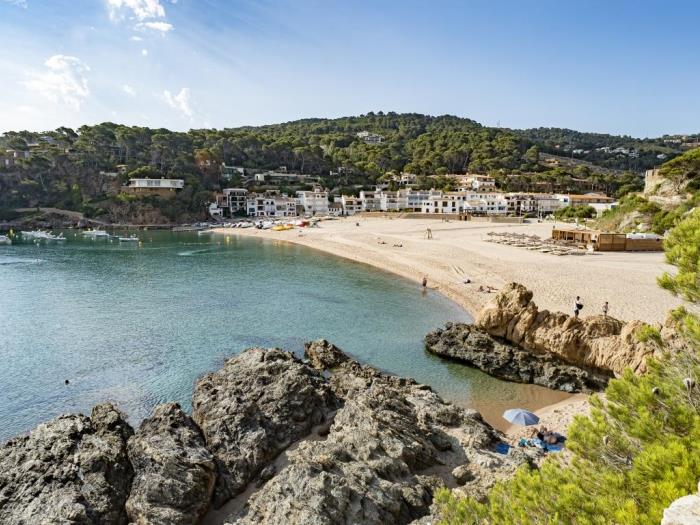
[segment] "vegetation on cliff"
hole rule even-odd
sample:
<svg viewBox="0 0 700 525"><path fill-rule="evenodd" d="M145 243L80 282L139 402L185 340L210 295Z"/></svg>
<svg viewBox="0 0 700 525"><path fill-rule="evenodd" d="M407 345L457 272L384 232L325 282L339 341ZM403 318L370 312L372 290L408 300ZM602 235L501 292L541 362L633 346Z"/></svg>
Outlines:
<svg viewBox="0 0 700 525"><path fill-rule="evenodd" d="M695 492L700 474L700 325L698 317L682 309L672 313L678 329L688 340L688 352L665 355L660 361L649 361L647 374L638 377L628 370L621 378L611 381L605 393L605 402L593 396L591 416L577 418L569 429L567 447L573 455L568 463L555 456L549 458L539 470L521 469L514 479L497 484L484 501L469 498L457 499L445 488L437 496L443 524L552 524L569 523L592 524L658 524L665 508L675 499ZM665 245L668 261L679 268L675 276L664 275L659 283L673 292L697 303L700 299L700 238L700 211L696 210L674 228Z"/></svg>

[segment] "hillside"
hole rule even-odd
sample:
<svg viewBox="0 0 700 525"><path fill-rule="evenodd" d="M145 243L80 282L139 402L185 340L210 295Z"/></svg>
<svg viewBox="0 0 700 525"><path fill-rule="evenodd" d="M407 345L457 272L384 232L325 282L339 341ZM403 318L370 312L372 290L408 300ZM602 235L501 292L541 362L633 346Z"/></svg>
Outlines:
<svg viewBox="0 0 700 525"><path fill-rule="evenodd" d="M620 176L619 166L608 158L550 166L540 156L540 151L562 152L555 146L558 138L575 137L579 146L593 148L603 144L642 144L650 151L634 161L636 169L653 165L651 153L662 151L670 157L679 153L682 145L662 146L664 140L638 139L546 129L517 131L483 126L472 120L448 115L377 113L333 119L307 119L267 126L230 128L221 130L199 129L182 132L106 123L72 129L63 127L50 132L8 132L0 137L0 208L53 207L83 212L88 217L105 217L112 221L131 220L138 216L157 221L180 221L203 217L206 204L221 186L241 183L236 177L222 179L222 164L255 171L283 169L318 176L322 184L337 191L355 192L362 187L370 187L388 173L406 171L422 176L470 172L494 174L501 188L508 191L600 191L620 195L640 189L640 179L629 172ZM128 199L119 188L130 176L185 178L185 189L170 201ZM435 180L421 179L421 184L432 185ZM598 169L597 164L613 165Z"/></svg>

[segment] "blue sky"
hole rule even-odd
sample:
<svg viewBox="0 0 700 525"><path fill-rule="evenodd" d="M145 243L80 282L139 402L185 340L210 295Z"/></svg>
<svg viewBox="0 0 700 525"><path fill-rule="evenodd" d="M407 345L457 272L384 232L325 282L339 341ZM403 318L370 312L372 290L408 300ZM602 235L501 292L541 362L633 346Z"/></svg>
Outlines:
<svg viewBox="0 0 700 525"><path fill-rule="evenodd" d="M490 125L518 128L548 126L643 136L700 131L700 1L533 2L376 0L372 1L106 0L0 0L0 131L23 129L41 130L107 121L183 130L195 127L228 127L280 122L308 117L334 117L380 110L460 115Z"/></svg>

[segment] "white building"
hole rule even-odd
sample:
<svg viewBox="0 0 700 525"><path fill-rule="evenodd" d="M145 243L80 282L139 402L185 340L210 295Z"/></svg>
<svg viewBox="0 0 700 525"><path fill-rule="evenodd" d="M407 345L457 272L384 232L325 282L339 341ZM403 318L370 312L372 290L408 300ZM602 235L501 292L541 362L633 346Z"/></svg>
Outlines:
<svg viewBox="0 0 700 525"><path fill-rule="evenodd" d="M272 218L297 217L297 204L296 200L282 194L250 194L246 201L246 211L248 216L253 217L268 217Z"/></svg>
<svg viewBox="0 0 700 525"><path fill-rule="evenodd" d="M356 134L357 137L361 139L368 144L380 144L383 140L384 137L380 135L372 133L368 131L361 131Z"/></svg>
<svg viewBox="0 0 700 525"><path fill-rule="evenodd" d="M495 188L495 179L492 177L484 175L470 175L468 179L471 184L471 188L476 191L493 191Z"/></svg>
<svg viewBox="0 0 700 525"><path fill-rule="evenodd" d="M329 192L325 190L316 189L312 191L296 191L298 205L303 207L305 214L312 215L327 215L329 212Z"/></svg>
<svg viewBox="0 0 700 525"><path fill-rule="evenodd" d="M362 205L362 211L368 212L377 211L381 211L381 207L380 205L381 199L380 197L381 191L367 191L361 190L359 198Z"/></svg>
<svg viewBox="0 0 700 525"><path fill-rule="evenodd" d="M175 189L182 189L184 186L184 179L169 179L133 178L129 180L128 188L152 188Z"/></svg>
<svg viewBox="0 0 700 525"><path fill-rule="evenodd" d="M225 188L222 193L217 195L216 203L218 207L224 210L228 210L228 214L232 215L242 210L246 210L248 190L241 188Z"/></svg>
<svg viewBox="0 0 700 525"><path fill-rule="evenodd" d="M449 214L455 214L466 213L478 215L506 215L508 212L508 205L505 197L501 194L470 193L464 192L449 192L430 196L422 205L420 210L424 213Z"/></svg>
<svg viewBox="0 0 700 525"><path fill-rule="evenodd" d="M362 203L359 198L354 196L342 195L342 196L334 198L334 202L342 204L342 211L344 215L354 215L354 214L362 211Z"/></svg>

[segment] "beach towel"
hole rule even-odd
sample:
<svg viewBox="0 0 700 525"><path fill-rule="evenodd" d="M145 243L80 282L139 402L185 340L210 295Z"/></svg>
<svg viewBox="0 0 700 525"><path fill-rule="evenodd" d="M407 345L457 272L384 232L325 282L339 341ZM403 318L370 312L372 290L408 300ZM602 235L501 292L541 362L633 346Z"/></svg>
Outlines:
<svg viewBox="0 0 700 525"><path fill-rule="evenodd" d="M500 454L507 455L509 450L512 447L506 443L498 443L495 448L495 451Z"/></svg>

